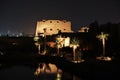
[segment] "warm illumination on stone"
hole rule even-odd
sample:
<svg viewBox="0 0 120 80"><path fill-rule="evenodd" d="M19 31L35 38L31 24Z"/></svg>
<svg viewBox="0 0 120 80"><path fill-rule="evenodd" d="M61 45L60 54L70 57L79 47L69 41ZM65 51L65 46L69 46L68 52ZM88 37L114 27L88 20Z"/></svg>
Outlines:
<svg viewBox="0 0 120 80"><path fill-rule="evenodd" d="M51 42L47 42L47 45L53 48L54 48L56 43L52 41Z"/></svg>
<svg viewBox="0 0 120 80"><path fill-rule="evenodd" d="M38 21L37 23L36 32L35 36L37 36L42 33L44 33L44 29L46 29L46 35L48 35L57 34L59 31L64 32L73 32L71 29L71 22L70 21L62 20L41 20L43 21Z"/></svg>
<svg viewBox="0 0 120 80"><path fill-rule="evenodd" d="M70 37L66 37L66 38L60 36L56 38L56 42L57 41L61 42L61 47L66 47L70 45Z"/></svg>
<svg viewBox="0 0 120 80"><path fill-rule="evenodd" d="M80 32L88 32L89 31L89 27L85 26L86 27L82 27L77 31Z"/></svg>

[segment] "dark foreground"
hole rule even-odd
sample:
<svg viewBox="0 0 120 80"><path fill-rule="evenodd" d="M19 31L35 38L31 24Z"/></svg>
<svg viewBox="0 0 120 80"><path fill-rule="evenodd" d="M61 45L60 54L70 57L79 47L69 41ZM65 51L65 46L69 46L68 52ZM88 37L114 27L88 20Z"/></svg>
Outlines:
<svg viewBox="0 0 120 80"><path fill-rule="evenodd" d="M63 71L68 72L82 78L84 80L119 80L120 78L119 74L120 72L120 61L117 59L115 59L111 61L101 61L94 59L85 60L84 62L80 63L75 63L68 61L64 58L55 56L48 56L32 55L27 56L29 55L24 56L26 55L22 56L1 56L0 59L0 64L4 65L8 65L6 67L10 66L11 65L24 65L28 66L28 65L32 67L36 67L36 66L39 62L52 63L57 65L57 67L58 67L63 70Z"/></svg>

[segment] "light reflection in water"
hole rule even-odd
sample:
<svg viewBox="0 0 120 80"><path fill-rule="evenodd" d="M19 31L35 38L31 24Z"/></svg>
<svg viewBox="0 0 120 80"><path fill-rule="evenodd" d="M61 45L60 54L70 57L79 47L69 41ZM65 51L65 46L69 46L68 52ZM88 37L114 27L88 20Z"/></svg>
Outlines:
<svg viewBox="0 0 120 80"><path fill-rule="evenodd" d="M44 75L45 74L52 75L50 74L55 75L56 75L56 78L55 76L56 80L61 80L62 72L62 70L57 68L58 67L54 64L48 63L49 64L44 63L40 63L39 65L38 63L38 66L34 73L35 76Z"/></svg>
<svg viewBox="0 0 120 80"><path fill-rule="evenodd" d="M0 80L2 79L3 80L9 80L7 79L12 80L81 80L80 78L76 77L77 76L71 74L68 72L66 72L58 68L55 64L47 63L40 63L37 65L37 69L34 64L34 66L28 65L23 65L19 64L21 65L6 64L0 64L3 66L0 66Z"/></svg>

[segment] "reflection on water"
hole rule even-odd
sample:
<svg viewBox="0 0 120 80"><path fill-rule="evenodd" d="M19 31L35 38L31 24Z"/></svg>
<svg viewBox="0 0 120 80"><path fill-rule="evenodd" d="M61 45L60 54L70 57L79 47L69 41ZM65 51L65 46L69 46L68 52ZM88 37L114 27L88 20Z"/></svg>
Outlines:
<svg viewBox="0 0 120 80"><path fill-rule="evenodd" d="M55 80L61 80L62 72L62 70L57 68L58 67L54 64L48 63L49 64L44 63L40 63L39 65L38 63L38 68L35 70L34 75L37 77L41 75L47 75L45 74L50 75L51 75L55 78L57 79ZM45 77L44 76L44 78L45 78Z"/></svg>
<svg viewBox="0 0 120 80"><path fill-rule="evenodd" d="M57 67L55 64L47 63L49 64L44 63L40 63L39 65L38 63L38 68L36 70L35 75L39 75L41 73L49 73L47 74L53 73L57 73L59 69Z"/></svg>
<svg viewBox="0 0 120 80"><path fill-rule="evenodd" d="M67 72L65 72L57 67L55 64L49 63L38 63L40 64L36 65L37 67L29 65L16 65L4 64L0 64L0 80L82 80L78 77L75 77L77 76L71 74Z"/></svg>

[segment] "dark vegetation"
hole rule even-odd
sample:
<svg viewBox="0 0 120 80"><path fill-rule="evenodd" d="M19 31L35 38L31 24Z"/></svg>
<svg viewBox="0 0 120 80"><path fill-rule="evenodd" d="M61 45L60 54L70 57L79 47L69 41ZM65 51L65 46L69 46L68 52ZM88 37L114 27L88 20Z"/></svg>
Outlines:
<svg viewBox="0 0 120 80"><path fill-rule="evenodd" d="M99 25L97 21L94 22L90 24L90 29L88 33L78 33L80 32L72 33L59 33L59 35L62 35L62 37L68 37L68 35L71 39L75 37L79 39L80 43L80 47L79 47L81 50L83 54L84 58L94 57L100 55L102 52L102 45L100 40L96 38L96 35L100 33L100 32L104 32L110 34L110 36L109 36L107 41L106 42L106 55L111 56L120 57L120 31L119 33L120 27L120 23L117 24L109 23L101 25ZM4 52L8 55L15 54L33 54L31 53L37 54L37 49L34 43L35 43L33 39L33 37L13 37L5 36L1 36L0 39L0 51ZM56 38L58 34L56 35L48 36L47 35L46 40L48 42L55 42L55 38ZM47 47L48 54L56 53L56 48L52 48L48 46ZM63 52L71 53L72 49L70 48L63 48L62 47L61 52L65 53ZM41 44L41 49L43 49L44 45L45 44ZM84 48L89 48L86 50L84 50Z"/></svg>
<svg viewBox="0 0 120 80"><path fill-rule="evenodd" d="M87 33L60 33L63 37L67 37L68 36L71 38L77 37L79 39L80 43L80 47L82 50L83 56L83 57L85 60L85 62L77 64L67 61L63 56L63 58L56 56L49 56L49 54L56 53L56 48L49 48L51 47L47 46L48 51L48 55L44 56L41 56L37 54L37 49L34 43L33 37L12 37L4 36L0 37L0 51L6 54L4 55L0 55L0 61L3 65L8 64L8 65L17 64L21 64L28 65L32 67L36 67L35 64L37 65L38 62L44 62L48 63L50 62L56 64L57 66L65 71L69 72L78 76L82 76L84 78L88 80L116 80L116 78L119 78L120 68L119 70L120 60L120 31L120 22L119 24L115 24L109 23L101 25L98 25L98 22L94 22L90 24L90 31ZM106 55L109 56L114 57L114 59L113 60L109 62L96 60L95 57L101 54L102 52L102 45L100 41L96 38L96 35L100 33L101 31L106 33L110 34L107 41L106 42ZM70 53L72 54L72 49L68 47L66 48L61 49L61 52ZM49 41L55 41L55 37L58 35L54 35L52 36L47 36L46 40ZM88 50L84 50L82 49L88 46ZM43 48L43 45L42 46Z"/></svg>

